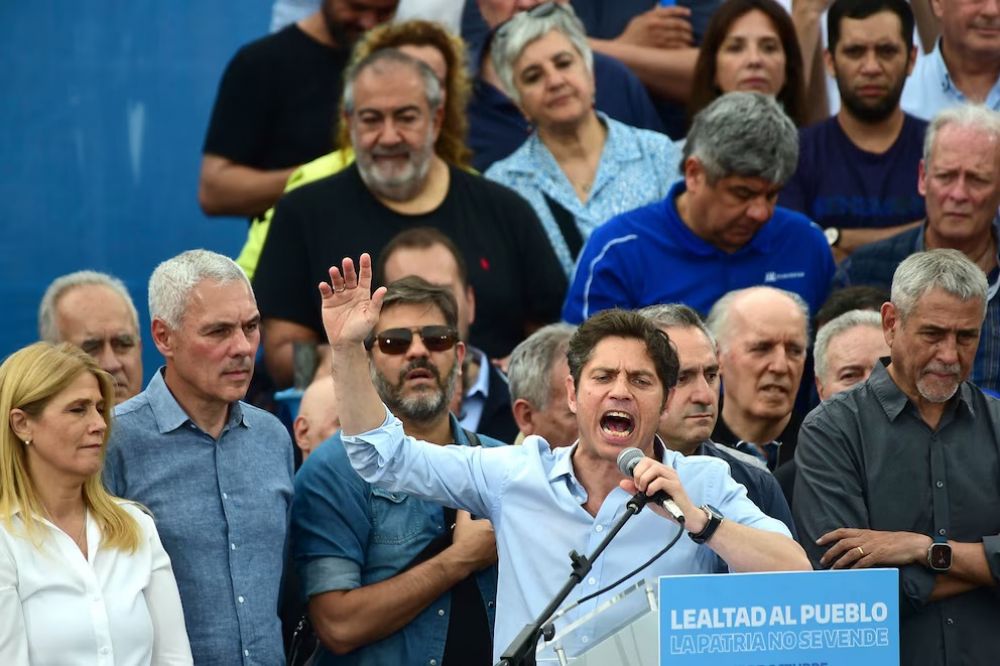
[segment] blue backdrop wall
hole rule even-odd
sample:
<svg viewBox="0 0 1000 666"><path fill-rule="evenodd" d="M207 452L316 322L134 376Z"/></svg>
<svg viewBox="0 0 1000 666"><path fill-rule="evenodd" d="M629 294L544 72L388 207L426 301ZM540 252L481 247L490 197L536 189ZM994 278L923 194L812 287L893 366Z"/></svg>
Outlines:
<svg viewBox="0 0 1000 666"><path fill-rule="evenodd" d="M235 256L245 238L246 222L235 218L207 219L199 210L196 197L201 145L218 82L226 63L239 46L267 32L271 0L173 2L144 0L32 1L0 1L0 237L0 302L4 307L4 325L0 327L0 357L36 339L36 306L47 284L58 275L85 268L107 271L125 280L140 311L146 378L161 362L148 337L146 279L158 262L188 248L202 247Z"/></svg>

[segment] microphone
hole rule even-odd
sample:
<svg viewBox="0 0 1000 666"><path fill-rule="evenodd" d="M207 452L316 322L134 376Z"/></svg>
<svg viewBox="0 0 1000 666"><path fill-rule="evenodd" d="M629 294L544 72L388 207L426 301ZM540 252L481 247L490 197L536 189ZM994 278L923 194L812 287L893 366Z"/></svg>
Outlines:
<svg viewBox="0 0 1000 666"><path fill-rule="evenodd" d="M637 448L631 447L625 449L618 455L617 462L618 467L622 474L631 478L634 476L634 468L645 456L641 450ZM683 524L685 521L685 516L679 507L667 493L661 490L651 496L647 496L649 501L656 503L669 513L677 522Z"/></svg>

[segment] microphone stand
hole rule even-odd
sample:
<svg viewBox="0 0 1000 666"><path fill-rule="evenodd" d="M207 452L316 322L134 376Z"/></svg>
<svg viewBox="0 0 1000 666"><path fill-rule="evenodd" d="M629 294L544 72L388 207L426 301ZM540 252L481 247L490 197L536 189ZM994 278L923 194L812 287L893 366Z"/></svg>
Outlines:
<svg viewBox="0 0 1000 666"><path fill-rule="evenodd" d="M537 644L540 637L544 637L547 642L554 637L555 629L551 623L547 623L571 592L588 574L592 568L592 564L606 548L630 518L638 513L652 499L641 492L633 496L628 502L624 513L589 557L581 555L574 550L569 553L572 569L569 579L537 618L522 629L504 652L495 666L536 666L536 658Z"/></svg>

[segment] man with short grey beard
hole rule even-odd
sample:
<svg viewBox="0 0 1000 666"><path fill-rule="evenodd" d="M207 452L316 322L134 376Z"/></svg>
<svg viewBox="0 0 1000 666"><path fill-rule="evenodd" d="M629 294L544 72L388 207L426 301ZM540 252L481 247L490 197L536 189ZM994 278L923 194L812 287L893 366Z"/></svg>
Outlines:
<svg viewBox="0 0 1000 666"><path fill-rule="evenodd" d="M802 423L795 458L798 467L792 508L806 551L815 565L828 569L892 567L900 569L900 663L914 665L994 664L1000 651L1000 598L997 594L1000 566L1000 405L967 380L976 354L987 299L987 279L981 269L958 250L942 249L912 254L894 272L890 301L881 307L882 328L890 350L889 364L878 363L866 381L821 403Z"/></svg>
<svg viewBox="0 0 1000 666"><path fill-rule="evenodd" d="M532 330L557 319L567 280L532 207L511 190L444 161L433 150L444 116L442 85L432 70L424 63L394 49L382 49L359 61L345 76L343 110L357 162L340 172L295 189L280 200L255 275L255 288L263 317L265 356L269 372L280 387L291 384L295 346L318 344L324 339L315 285L328 277L328 268L345 256L358 256L362 251L384 247L398 232L420 226L432 227L452 240L462 254L479 307L468 341L492 358L503 358ZM318 366L326 373L331 365L325 361Z"/></svg>
<svg viewBox="0 0 1000 666"><path fill-rule="evenodd" d="M316 664L408 664L427 660L476 666L489 666L496 585L496 548L491 523L400 493L386 493L364 482L351 468L339 433L313 452L298 472L292 512L294 558L308 601L312 622L324 647ZM401 421L405 433L434 444L501 446L498 441L463 430L449 408L466 350L457 333L457 304L451 291L410 275L390 284L377 325L367 343L372 380L381 399Z"/></svg>

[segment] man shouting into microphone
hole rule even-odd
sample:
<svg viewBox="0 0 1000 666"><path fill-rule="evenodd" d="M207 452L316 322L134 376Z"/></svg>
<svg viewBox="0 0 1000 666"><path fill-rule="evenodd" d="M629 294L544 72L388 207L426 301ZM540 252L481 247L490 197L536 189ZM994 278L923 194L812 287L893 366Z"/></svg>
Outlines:
<svg viewBox="0 0 1000 666"><path fill-rule="evenodd" d="M622 585L661 575L740 571L810 570L804 551L792 540L783 524L764 515L746 496L746 490L730 478L727 465L718 459L685 457L662 446L655 434L677 376L678 361L666 335L636 312L607 310L583 323L568 345L567 401L577 420L581 438L572 446L553 449L541 438L529 435L522 446L491 448L430 445L406 436L399 421L385 408L372 385L364 342L378 320L385 289L371 293L371 259L363 254L357 271L351 258L330 269L330 283L320 285L324 326L333 352L333 377L345 448L357 472L371 484L463 509L493 522L500 561L493 657L499 656L521 629L546 607L570 573L569 550L590 553L621 514L631 494L665 492L685 516L688 534L646 570L627 579ZM677 530L665 510L651 503L652 511L644 511L628 523L599 558L568 604L617 580L653 557ZM624 478L617 466L618 453L631 446L639 449L647 456L634 467L634 479ZM568 619L593 611L600 597L575 607Z"/></svg>

